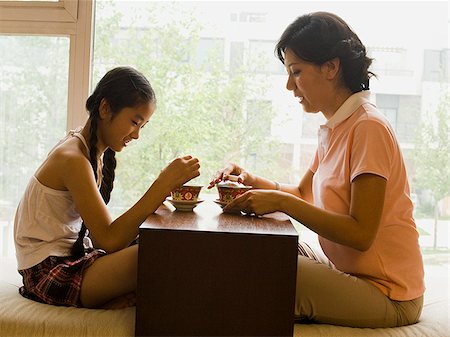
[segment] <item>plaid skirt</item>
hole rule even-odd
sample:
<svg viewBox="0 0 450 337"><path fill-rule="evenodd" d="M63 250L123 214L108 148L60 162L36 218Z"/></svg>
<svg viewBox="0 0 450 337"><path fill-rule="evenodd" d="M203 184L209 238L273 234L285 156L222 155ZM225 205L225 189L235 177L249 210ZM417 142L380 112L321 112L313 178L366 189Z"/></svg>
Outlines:
<svg viewBox="0 0 450 337"><path fill-rule="evenodd" d="M81 307L80 294L83 275L85 269L92 265L96 259L107 254L102 250L94 250L80 258L50 256L38 264L28 269L18 271L22 276L24 285L19 290L20 294L25 297L32 300L53 305Z"/></svg>

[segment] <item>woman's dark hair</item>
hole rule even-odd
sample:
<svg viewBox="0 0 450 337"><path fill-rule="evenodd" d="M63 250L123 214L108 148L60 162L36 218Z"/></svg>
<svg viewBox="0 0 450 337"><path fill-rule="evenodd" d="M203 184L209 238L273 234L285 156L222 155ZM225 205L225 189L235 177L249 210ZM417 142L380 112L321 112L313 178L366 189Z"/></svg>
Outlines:
<svg viewBox="0 0 450 337"><path fill-rule="evenodd" d="M345 85L354 93L369 89L369 78L376 75L368 70L373 60L366 55L366 48L358 37L343 19L334 14L326 12L314 12L299 17L286 28L279 40L276 46L275 51L279 59L284 63L285 52L288 49L295 53L296 56L305 61L320 65L337 57L340 61L342 72L342 79Z"/></svg>
<svg viewBox="0 0 450 337"><path fill-rule="evenodd" d="M104 76L98 83L94 91L86 102L86 108L89 114L90 124L89 147L89 158L96 180L98 179L97 144L97 129L100 104L104 98L112 114L112 119L120 111L127 107L134 107L156 101L155 94L149 82L143 74L130 67L117 67L107 72ZM100 192L106 204L109 202L114 181L116 164L115 153L112 149L108 148L103 155L102 182L101 180ZM85 253L83 241L86 234L86 227L83 220L82 226L77 239L72 248L72 255L78 257L83 256Z"/></svg>

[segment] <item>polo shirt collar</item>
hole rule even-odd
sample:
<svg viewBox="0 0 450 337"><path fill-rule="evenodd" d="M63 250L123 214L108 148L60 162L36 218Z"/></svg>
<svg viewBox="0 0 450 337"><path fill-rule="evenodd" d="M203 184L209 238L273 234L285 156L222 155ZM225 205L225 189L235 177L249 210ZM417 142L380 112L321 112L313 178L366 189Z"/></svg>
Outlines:
<svg viewBox="0 0 450 337"><path fill-rule="evenodd" d="M365 103L370 103L370 92L366 90L359 92L353 94L341 105L333 116L323 125L329 128L332 129L337 125L351 116L356 109Z"/></svg>

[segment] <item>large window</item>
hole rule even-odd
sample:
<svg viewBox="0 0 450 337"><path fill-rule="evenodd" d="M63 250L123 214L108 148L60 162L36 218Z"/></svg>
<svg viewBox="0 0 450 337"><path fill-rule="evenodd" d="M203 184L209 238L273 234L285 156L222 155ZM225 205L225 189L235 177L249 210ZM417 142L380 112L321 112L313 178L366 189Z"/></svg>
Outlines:
<svg viewBox="0 0 450 337"><path fill-rule="evenodd" d="M68 38L58 37L32 36L0 36L0 51L3 56L0 66L0 71L2 75L2 84L0 88L1 105L0 110L1 121L0 128L0 158L2 163L0 171L0 218L3 254L11 254L13 248L11 243L12 231L12 221L17 203L29 179L48 151L65 132L67 115L67 98L69 43ZM14 50L14 53L8 53L7 50Z"/></svg>
<svg viewBox="0 0 450 337"><path fill-rule="evenodd" d="M14 257L13 232L13 221L16 207L31 176L50 150L68 129L83 122L86 117L83 106L89 90L89 79L91 32L92 1L67 1L0 1L0 74L0 257Z"/></svg>
<svg viewBox="0 0 450 337"><path fill-rule="evenodd" d="M7 5L0 0L0 42L2 58L0 97L1 177L2 193L0 199L0 227L4 237L11 234L12 211L21 195L25 180L64 131L84 123L86 116L83 106L91 84L95 84L108 69L124 64L136 67L148 77L157 94L158 108L139 140L119 154L115 188L110 205L113 214L117 215L138 199L163 167L174 157L189 153L202 159L202 175L197 181L205 184L216 170L229 161L236 161L262 175L288 183L297 183L307 168L316 147L317 128L324 121L320 115L305 114L286 87L285 70L274 54L275 43L286 26L300 14L322 10L334 12L343 17L359 35L374 59L373 70L378 76L371 80L372 99L386 115L397 131L405 157L412 188L423 251L449 248L449 198L448 175L429 180L436 167L448 173L444 155L432 152L449 146L447 136L435 126L449 122L448 70L449 66L448 21L448 3L444 1L421 2L349 1L241 2L219 1L179 2L149 1L61 1L54 2L26 2ZM26 143L32 133L40 136L38 143ZM21 155L31 159L25 165Z"/></svg>
<svg viewBox="0 0 450 337"><path fill-rule="evenodd" d="M450 191L448 176L436 177L430 183L430 167L445 165L445 157L435 154L425 158L425 154L443 146L448 149L448 137L434 138L422 137L423 132L450 118L448 106L448 4L444 2L313 1L279 2L146 2L97 1L96 8L93 70L95 83L110 66L125 64L135 66L149 78L157 93L158 109L138 143L118 155L120 163L117 172L117 182L110 206L113 212L119 213L138 199L162 167L175 156L189 153L199 157L202 163L202 176L197 180L205 184L216 170L229 161L236 161L259 174L288 183L297 183L307 168L316 147L317 128L325 120L319 115L305 114L286 87L286 72L274 54L275 43L286 26L297 16L307 12L323 10L334 12L344 18L359 35L374 60L372 69L378 76L371 80L372 99L392 123L402 147L412 187L420 239L426 262L436 261L435 252L449 252L449 199ZM307 238L311 233L299 225L302 237Z"/></svg>
<svg viewBox="0 0 450 337"><path fill-rule="evenodd" d="M119 154L124 158L123 175L132 180L122 183L130 188L130 192L120 193L121 200L113 199L112 205L134 202L147 186L149 181L173 156L185 153L192 153L199 156L203 162L201 182L205 183L216 169L230 159L257 168L258 173L295 184L309 163L310 155L314 151L317 128L323 121L321 117L304 114L285 88L286 75L282 65L274 55L275 44L284 27L302 13L319 10L334 11L349 22L367 46L370 56L374 58L373 69L379 78L372 80L373 99L392 123L405 150L411 176L414 177L413 149L427 109L426 100L444 100L445 82L441 80L448 72L445 67L448 47L447 40L446 4L442 2L430 3L427 8L436 14L430 24L417 26L417 22L424 20L422 13L424 2L409 3L410 16L403 16L405 3L353 2L261 2L255 8L255 3L221 2L116 2L98 1L96 7L94 57L94 83L111 65L130 64L137 67L149 77L158 95L158 109L142 141L127 153ZM133 175L126 174L128 163L136 168ZM426 89L430 86L436 87L432 98ZM408 40L400 31L407 31L414 39ZM383 26L377 23L377 17L385 17ZM397 27L399 14L402 18L401 30ZM289 155L291 166L282 165ZM433 41L419 38L433 35ZM123 195L130 195L130 200L123 199ZM263 107L254 102L266 102Z"/></svg>

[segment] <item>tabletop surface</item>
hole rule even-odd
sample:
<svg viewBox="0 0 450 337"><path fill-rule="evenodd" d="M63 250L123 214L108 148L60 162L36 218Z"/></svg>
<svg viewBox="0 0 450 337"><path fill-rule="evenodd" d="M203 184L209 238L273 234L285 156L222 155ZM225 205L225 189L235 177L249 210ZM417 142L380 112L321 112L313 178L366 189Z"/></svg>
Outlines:
<svg viewBox="0 0 450 337"><path fill-rule="evenodd" d="M159 207L157 211L149 216L144 223L140 226L141 230L148 229L182 230L199 231L261 234L297 236L297 232L290 221L288 216L280 212L273 213L258 217L241 214L224 213L219 205L214 202L212 196L204 196L205 200L191 211L177 211L170 203L166 201Z"/></svg>

